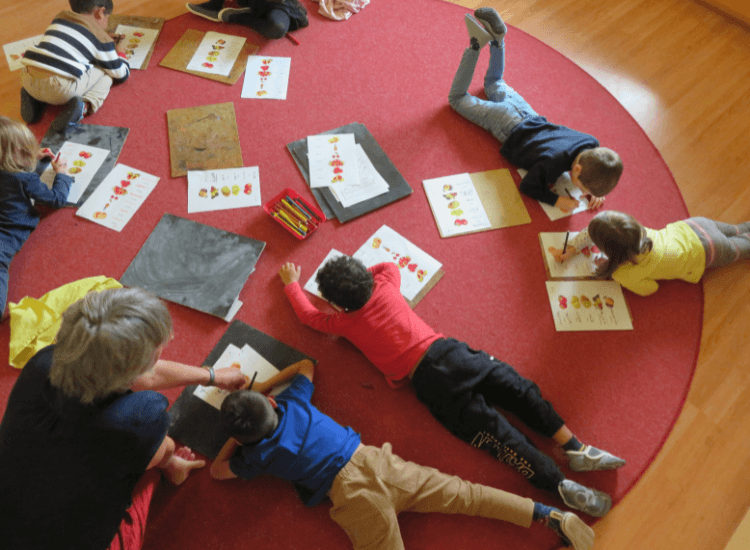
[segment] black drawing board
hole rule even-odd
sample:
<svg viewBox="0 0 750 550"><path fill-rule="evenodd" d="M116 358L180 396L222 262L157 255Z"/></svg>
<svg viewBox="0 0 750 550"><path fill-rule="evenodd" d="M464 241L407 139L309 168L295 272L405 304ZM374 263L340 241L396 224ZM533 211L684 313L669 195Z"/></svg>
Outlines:
<svg viewBox="0 0 750 550"><path fill-rule="evenodd" d="M70 203L65 206L80 207L89 197L112 170L116 164L129 132L129 128L102 126L87 124L78 124L76 127L62 132L55 132L50 129L43 138L40 145L41 148L49 148L56 153L66 141L105 149L111 151L97 172L77 203Z"/></svg>
<svg viewBox="0 0 750 550"><path fill-rule="evenodd" d="M328 218L336 217L340 222L344 223L412 194L412 189L366 127L360 123L351 123L319 134L354 134L355 142L361 145L372 163L378 172L386 181L390 187L388 192L363 202L344 208L328 188L310 188L321 208ZM310 185L307 137L288 144L287 147L306 181Z"/></svg>
<svg viewBox="0 0 750 550"><path fill-rule="evenodd" d="M119 281L126 286L144 288L164 299L223 318L227 317L267 243L165 213Z"/></svg>
<svg viewBox="0 0 750 550"><path fill-rule="evenodd" d="M221 427L219 410L192 394L197 386L193 385L185 388L170 409L171 419L169 435L192 449L211 459L215 458L222 447L229 437ZM240 321L234 320L204 362L203 365L214 365L229 344L242 348L246 343L270 363L280 370L304 359L316 361L295 349Z"/></svg>

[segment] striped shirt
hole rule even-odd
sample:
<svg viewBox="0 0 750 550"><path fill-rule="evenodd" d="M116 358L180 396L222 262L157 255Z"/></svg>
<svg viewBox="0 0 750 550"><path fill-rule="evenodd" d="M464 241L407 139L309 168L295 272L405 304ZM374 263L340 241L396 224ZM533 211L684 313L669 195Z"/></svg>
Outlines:
<svg viewBox="0 0 750 550"><path fill-rule="evenodd" d="M60 13L46 30L40 43L28 49L25 53L22 63L26 65L40 68L56 74L77 80L93 66L100 68L117 83L125 81L129 75L129 64L126 59L118 55L114 42L104 31L72 11L67 10Z"/></svg>

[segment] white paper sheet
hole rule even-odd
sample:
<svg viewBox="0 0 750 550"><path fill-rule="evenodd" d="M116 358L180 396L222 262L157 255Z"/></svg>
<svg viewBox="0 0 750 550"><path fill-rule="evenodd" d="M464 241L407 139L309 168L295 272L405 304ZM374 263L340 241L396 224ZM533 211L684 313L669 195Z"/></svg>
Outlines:
<svg viewBox="0 0 750 550"><path fill-rule="evenodd" d="M261 205L261 197L259 177L259 167L248 167L200 171L188 171L188 213L249 207Z"/></svg>
<svg viewBox="0 0 750 550"><path fill-rule="evenodd" d="M77 215L101 225L119 232L125 226L155 187L160 178L122 164L117 164L111 172L77 211Z"/></svg>
<svg viewBox="0 0 750 550"><path fill-rule="evenodd" d="M64 142L59 151L61 161L65 161L67 165L65 173L73 177L75 182L71 185L68 202L74 203L78 202L86 189L109 154L109 150L72 142ZM41 180L46 184L51 187L55 174L51 166L41 175Z"/></svg>
<svg viewBox="0 0 750 550"><path fill-rule="evenodd" d="M596 267L594 260L597 250L585 249L575 256L562 263L556 261L552 254L547 250L551 247L558 249L563 249L565 242L566 232L547 232L540 235L545 261L551 277L556 278L591 278ZM579 233L570 231L568 243Z"/></svg>
<svg viewBox="0 0 750 550"><path fill-rule="evenodd" d="M303 287L307 291L319 297L324 299L320 293L318 285L316 281L317 274L320 269L330 260L345 255L345 254L335 249L331 249L325 258L315 270L311 276Z"/></svg>
<svg viewBox="0 0 750 550"><path fill-rule="evenodd" d="M360 144L355 144L357 151L359 174L359 183L349 185L341 183L329 188L343 207L347 208L353 205L370 199L385 193L389 192L389 186L385 179L380 175Z"/></svg>
<svg viewBox="0 0 750 550"><path fill-rule="evenodd" d="M278 99L285 100L287 96L291 57L275 57L249 56L241 94L242 98Z"/></svg>
<svg viewBox="0 0 750 550"><path fill-rule="evenodd" d="M38 45L44 35L39 35L4 45L3 48L10 72L21 69L23 65L22 65L21 61L26 50L32 46Z"/></svg>
<svg viewBox="0 0 750 550"><path fill-rule="evenodd" d="M567 217L580 212L588 210L588 200L584 198L585 194L572 183L569 172L564 172L550 189L559 196L569 196L579 201L579 206L569 212L565 212L558 208L539 201L539 203L551 221ZM526 175L527 171L523 169L516 169L522 178Z"/></svg>
<svg viewBox="0 0 750 550"><path fill-rule="evenodd" d="M345 134L308 136L307 141L310 172L310 187L333 187L339 184L358 185L359 179L359 163L355 145L354 134Z"/></svg>
<svg viewBox="0 0 750 550"><path fill-rule="evenodd" d="M188 70L218 75L228 76L246 41L246 38L208 31L205 35L187 66Z"/></svg>
<svg viewBox="0 0 750 550"><path fill-rule="evenodd" d="M118 25L114 33L125 35L123 42L126 48L125 54L131 69L141 69L142 66L152 46L158 37L159 31L155 29L151 29L122 25Z"/></svg>
<svg viewBox="0 0 750 550"><path fill-rule="evenodd" d="M620 285L613 281L547 281L546 286L556 331L591 331L614 330L632 330L633 326L629 313Z"/></svg>
<svg viewBox="0 0 750 550"><path fill-rule="evenodd" d="M423 184L426 194L442 236L447 237L488 228L491 224L468 172L439 178L424 180Z"/></svg>

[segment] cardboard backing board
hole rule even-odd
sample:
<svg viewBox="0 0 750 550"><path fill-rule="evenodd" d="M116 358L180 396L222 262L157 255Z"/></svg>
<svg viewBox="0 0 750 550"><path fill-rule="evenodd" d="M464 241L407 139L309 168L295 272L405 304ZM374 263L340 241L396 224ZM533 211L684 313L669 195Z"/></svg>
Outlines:
<svg viewBox="0 0 750 550"><path fill-rule="evenodd" d="M79 124L65 132L56 132L49 130L40 143L40 148L49 148L56 153L66 141L110 150L109 154L86 189L77 203L70 203L65 206L78 208L88 199L98 186L112 170L116 164L129 132L129 128L91 125L92 124Z"/></svg>
<svg viewBox="0 0 750 550"><path fill-rule="evenodd" d="M170 409L171 419L169 435L192 449L211 459L215 458L228 437L221 426L220 411L194 395L196 386L192 385L185 388ZM240 321L235 319L203 363L205 365L213 365L230 343L240 348L247 344L266 360L280 370L304 359L309 359L315 363L316 361L295 349Z"/></svg>
<svg viewBox="0 0 750 550"><path fill-rule="evenodd" d="M416 297L412 300L405 298L405 300L413 310L416 306L437 283L445 274L444 270L440 268L435 274L419 293L415 296Z"/></svg>
<svg viewBox="0 0 750 550"><path fill-rule="evenodd" d="M328 188L310 188L321 208L328 218L336 217L342 224L412 194L412 189L366 127L362 124L356 122L321 133L320 135L353 133L355 138L355 142L361 145L379 174L386 180L390 187L389 192L357 204L344 208ZM306 137L286 145L306 181L310 186L310 179L307 143Z"/></svg>
<svg viewBox="0 0 750 550"><path fill-rule="evenodd" d="M206 33L193 29L188 29L158 65L211 80L231 85L236 83L246 68L248 56L253 55L260 50L259 46L246 42L241 51L231 71L229 76L215 75L187 69L188 64L196 52Z"/></svg>
<svg viewBox="0 0 750 550"><path fill-rule="evenodd" d="M167 113L169 140L171 177L185 176L189 170L207 170L244 167L233 102L170 110Z"/></svg>
<svg viewBox="0 0 750 550"><path fill-rule="evenodd" d="M166 20L162 18L115 14L111 14L106 32L110 33L114 33L115 29L120 25L130 26L156 30L160 32ZM140 69L144 70L148 67L158 36L157 34L157 38L151 46L142 64Z"/></svg>
<svg viewBox="0 0 750 550"><path fill-rule="evenodd" d="M225 319L230 312L267 243L165 213L119 281L126 286L143 288L166 300Z"/></svg>

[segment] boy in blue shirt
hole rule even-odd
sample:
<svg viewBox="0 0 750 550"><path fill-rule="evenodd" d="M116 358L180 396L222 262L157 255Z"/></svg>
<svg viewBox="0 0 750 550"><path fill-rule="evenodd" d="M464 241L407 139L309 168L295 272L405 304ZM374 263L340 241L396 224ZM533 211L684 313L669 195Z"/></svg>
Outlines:
<svg viewBox="0 0 750 550"><path fill-rule="evenodd" d="M600 146L595 137L547 121L545 117L539 116L519 94L504 82L504 39L507 28L494 8L485 7L475 10L473 17L466 15L466 24L471 38L470 47L465 50L449 93L449 102L452 108L469 120L489 131L503 144L499 152L514 164L529 171L520 183L520 191L535 199L569 212L578 206L578 201L570 197L559 196L549 189L564 172L569 171L573 184L586 194L590 194L589 209L595 209L603 205L605 195L614 189L623 170L622 161L615 151ZM468 94L481 48L490 41L490 60L484 83L487 101Z"/></svg>
<svg viewBox="0 0 750 550"><path fill-rule="evenodd" d="M304 503L312 507L328 496L332 502L331 516L347 533L355 548L394 550L404 549L396 516L402 511L456 513L504 520L526 528L537 519L556 531L563 541L578 550L588 550L593 546L594 532L573 513L561 511L491 487L477 485L404 460L392 454L390 444L386 443L380 448L362 445L358 434L348 427L341 426L312 405L314 365L305 359L285 369L267 381L256 385L257 391L239 390L226 397L221 408L222 425L231 436L211 466L211 476L220 480L238 477L250 480L261 474L267 474L291 481ZM276 397L265 397L262 393L292 378L292 385Z"/></svg>

